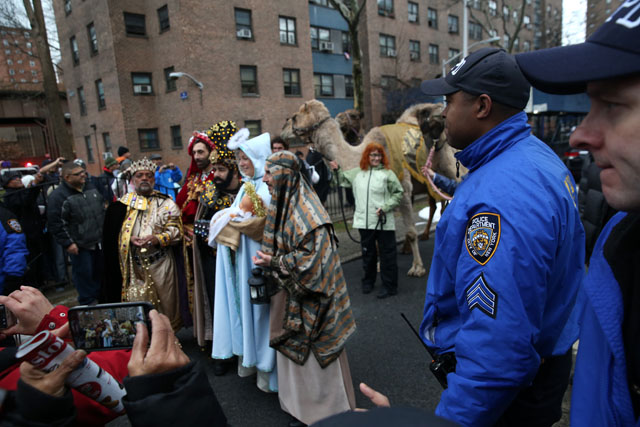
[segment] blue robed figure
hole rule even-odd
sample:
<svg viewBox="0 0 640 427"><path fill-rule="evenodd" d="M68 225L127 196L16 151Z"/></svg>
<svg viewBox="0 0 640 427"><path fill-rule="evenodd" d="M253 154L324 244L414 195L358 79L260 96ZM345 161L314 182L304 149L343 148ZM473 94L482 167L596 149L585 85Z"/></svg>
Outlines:
<svg viewBox="0 0 640 427"><path fill-rule="evenodd" d="M254 305L250 301L250 291L248 280L251 276L251 269L255 267L251 257L261 248L261 243L241 233L237 250L234 254L230 248L219 244L217 249L214 312L212 357L216 359L228 359L234 355L239 356L238 367L238 375L242 377L251 375L257 370L257 386L265 392L274 392L278 391L275 350L269 346L269 304ZM266 159L271 153L269 133L265 133L251 139L246 139L249 131L241 129L229 142L228 148L236 151L239 171L242 175L244 183L250 182L254 185L256 194L261 198L265 207L269 205L271 197L266 184L262 181ZM246 192L244 184L239 191L231 208L237 208Z"/></svg>

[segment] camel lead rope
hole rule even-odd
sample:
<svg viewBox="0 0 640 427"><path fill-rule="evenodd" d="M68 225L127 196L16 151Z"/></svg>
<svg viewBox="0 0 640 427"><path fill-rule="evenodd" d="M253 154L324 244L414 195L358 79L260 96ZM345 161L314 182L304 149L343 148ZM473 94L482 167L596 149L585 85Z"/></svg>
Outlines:
<svg viewBox="0 0 640 427"><path fill-rule="evenodd" d="M440 190L435 184L429 174L427 172L426 177L433 190L442 198L446 200L452 200L452 197L449 196L440 191ZM432 158L435 151L435 143L434 145L430 150L428 158L426 164L427 167L430 168L432 163ZM459 178L459 162L457 161L458 172L457 175Z"/></svg>

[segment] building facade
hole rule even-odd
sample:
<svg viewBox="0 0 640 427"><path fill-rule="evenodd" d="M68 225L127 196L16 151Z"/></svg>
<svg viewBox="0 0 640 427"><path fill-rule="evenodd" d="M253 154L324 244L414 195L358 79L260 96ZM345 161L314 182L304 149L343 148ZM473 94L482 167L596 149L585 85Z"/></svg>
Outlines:
<svg viewBox="0 0 640 427"><path fill-rule="evenodd" d="M185 147L192 131L206 129L217 121L229 119L249 128L255 134L262 132L278 133L285 121L305 100L316 98L324 102L333 115L353 107L352 51L346 23L328 0L281 0L275 1L253 0L156 0L87 2L82 0L63 0L54 4L62 55L62 65L70 108L77 156L88 160L90 172L99 173L104 157L115 154L119 145L127 146L136 158L156 152L184 169L189 163ZM394 120L395 111L416 98L403 98L390 109L389 94L399 90L416 91L420 81L441 75L444 61L461 53L463 24L462 3L443 0L378 0L366 2L359 24L359 40L363 57L365 119L367 127ZM554 30L561 34L561 0L515 0L493 1L470 0L469 45L495 36L514 53L552 45ZM557 31L549 22L560 22Z"/></svg>
<svg viewBox="0 0 640 427"><path fill-rule="evenodd" d="M587 38L592 35L617 8L622 4L622 0L587 0L586 21L586 36Z"/></svg>

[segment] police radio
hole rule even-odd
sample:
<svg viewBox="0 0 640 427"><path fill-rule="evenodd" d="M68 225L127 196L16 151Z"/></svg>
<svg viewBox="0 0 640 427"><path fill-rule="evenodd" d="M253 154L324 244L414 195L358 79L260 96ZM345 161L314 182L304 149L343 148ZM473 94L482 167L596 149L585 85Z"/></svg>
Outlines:
<svg viewBox="0 0 640 427"><path fill-rule="evenodd" d="M402 317L427 351L432 359L429 366L430 370L443 388L444 389L448 388L447 379L447 374L455 371L456 361L454 352L450 352L441 354L437 354L430 349L424 342L416 330L404 314L405 313L401 313Z"/></svg>

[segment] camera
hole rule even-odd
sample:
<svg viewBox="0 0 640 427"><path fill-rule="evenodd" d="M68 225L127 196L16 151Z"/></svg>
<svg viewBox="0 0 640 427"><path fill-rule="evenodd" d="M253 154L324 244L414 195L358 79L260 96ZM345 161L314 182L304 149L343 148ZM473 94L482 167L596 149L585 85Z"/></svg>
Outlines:
<svg viewBox="0 0 640 427"><path fill-rule="evenodd" d="M149 311L153 309L152 303L144 302L124 302L126 303L105 304L89 306L77 306L70 309L68 313L69 324L75 348L89 351L123 349L131 349L136 333L136 323L145 323L150 333Z"/></svg>
<svg viewBox="0 0 640 427"><path fill-rule="evenodd" d="M16 324L17 320L14 314L4 305L0 303L0 330L6 329Z"/></svg>

